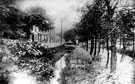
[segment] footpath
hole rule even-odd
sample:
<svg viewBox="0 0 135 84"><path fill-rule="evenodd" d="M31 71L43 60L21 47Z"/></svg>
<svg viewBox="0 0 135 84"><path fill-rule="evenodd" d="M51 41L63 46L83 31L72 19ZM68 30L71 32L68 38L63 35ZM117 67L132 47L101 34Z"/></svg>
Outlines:
<svg viewBox="0 0 135 84"><path fill-rule="evenodd" d="M132 61L132 58L126 55L125 56L122 62L121 59L122 54L117 53L117 64L116 73L114 74L110 74L110 66L107 67L109 68L106 68L107 55L107 51L105 50L103 51L102 49L99 55L99 60L93 61L92 60L89 64L85 63L86 59L83 59L83 57L86 58L88 57L85 56L87 52L83 52L76 55L80 57L78 58L71 57L75 54L72 54L78 52L75 50L73 50L77 52L75 52L71 53L68 57L67 55L65 59L66 61L66 67L62 70L61 75L60 82L61 80L60 84L134 84L135 78L135 62ZM77 60L80 58L84 60L84 61ZM110 61L109 64L107 65L110 65ZM79 51L80 52L83 50ZM81 56L78 55L80 54ZM82 65L83 64L85 65Z"/></svg>
<svg viewBox="0 0 135 84"><path fill-rule="evenodd" d="M101 60L98 62L97 62L96 66L96 70L98 73L94 84L134 84L134 74L135 74L134 70L135 66L135 62L132 61L132 58L126 55L125 56L122 62L121 59L122 55L118 53L116 54L117 56L117 60L116 73L114 74L110 74L110 66L107 67L109 68L106 68L105 64L106 66L107 52L106 50L103 51L100 53ZM108 65L110 65L110 61L109 63Z"/></svg>

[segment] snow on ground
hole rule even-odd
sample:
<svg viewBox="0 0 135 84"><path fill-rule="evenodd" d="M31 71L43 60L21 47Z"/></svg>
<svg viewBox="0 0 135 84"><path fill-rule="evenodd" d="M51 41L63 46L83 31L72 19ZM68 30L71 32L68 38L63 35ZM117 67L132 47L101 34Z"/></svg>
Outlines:
<svg viewBox="0 0 135 84"><path fill-rule="evenodd" d="M51 79L50 84L59 84L58 78L59 80L60 76L60 73L62 69L66 67L65 60L65 56L68 54L65 54L62 58L57 61L55 65L56 66L56 70L54 71L54 75L55 77Z"/></svg>
<svg viewBox="0 0 135 84"><path fill-rule="evenodd" d="M17 67L19 66L12 65L11 67L11 65L7 67L7 68L10 73L9 79L10 77L9 81L10 79L10 83L8 84L38 84L36 80L36 77L32 76L34 75L31 75L29 70L25 70L25 69L22 70Z"/></svg>
<svg viewBox="0 0 135 84"><path fill-rule="evenodd" d="M105 49L104 52L103 50L101 54L100 52L101 57L101 61L98 63L97 70L99 73L97 77L96 78L95 84L135 84L131 81L133 81L134 69L134 64L135 66L134 62L133 62L131 57L125 55L124 58L124 59L121 63L121 57L122 55L118 53L117 54L117 65L116 74L112 74L108 73L110 72L109 68L111 67L109 65L108 69L106 68L105 68L107 56L107 52ZM110 61L109 64L110 65Z"/></svg>
<svg viewBox="0 0 135 84"><path fill-rule="evenodd" d="M122 84L132 84L132 81L134 73L134 64L135 66L134 62L133 62L131 57L125 55L124 59L121 63L121 57L122 55L117 53L117 65L116 76L118 77L118 81Z"/></svg>
<svg viewBox="0 0 135 84"><path fill-rule="evenodd" d="M30 75L29 74L27 71L17 71L19 72L14 72L11 74L12 76L11 84L37 84L36 80L37 79L32 76Z"/></svg>

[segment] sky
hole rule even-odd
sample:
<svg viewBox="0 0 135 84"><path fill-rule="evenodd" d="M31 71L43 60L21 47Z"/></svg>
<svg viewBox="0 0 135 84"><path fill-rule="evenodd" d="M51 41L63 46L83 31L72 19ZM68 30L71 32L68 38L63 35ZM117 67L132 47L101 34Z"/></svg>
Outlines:
<svg viewBox="0 0 135 84"><path fill-rule="evenodd" d="M81 14L76 10L78 9L85 6L86 2L87 4L88 2L89 1L89 3L92 3L93 0L22 0L18 0L16 3L16 5L20 10L25 11L30 8L33 7L42 7L47 13L54 22L54 25L56 33L57 33L61 31L61 20L62 22L62 26L63 30L66 30L72 28L74 23L76 23L78 21ZM131 5L133 2L133 0L120 0L119 6ZM118 1L116 0L111 0L114 1Z"/></svg>
<svg viewBox="0 0 135 84"><path fill-rule="evenodd" d="M80 13L76 10L82 7L86 4L88 0L20 0L22 1L17 1L16 4L19 9L23 11L27 11L26 10L32 7L37 7L35 6L41 7L45 10L52 20L54 20L54 25L56 33L59 32L60 32L61 28L61 21L62 23L63 27L62 25L63 30L66 30L72 28L72 26L77 20L78 22L78 19L80 15Z"/></svg>

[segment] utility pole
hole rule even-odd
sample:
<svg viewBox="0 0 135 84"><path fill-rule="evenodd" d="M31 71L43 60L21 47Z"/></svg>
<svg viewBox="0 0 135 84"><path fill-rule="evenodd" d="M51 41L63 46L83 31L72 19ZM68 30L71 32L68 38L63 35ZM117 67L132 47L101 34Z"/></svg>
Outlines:
<svg viewBox="0 0 135 84"><path fill-rule="evenodd" d="M63 34L63 18L61 18L61 39L60 43L62 46L62 42Z"/></svg>
<svg viewBox="0 0 135 84"><path fill-rule="evenodd" d="M135 45L134 41L135 35L134 37L135 29L133 29L134 33L133 34L133 62L135 58L135 57L134 53L135 55L134 50L135 50L134 47L134 43Z"/></svg>
<svg viewBox="0 0 135 84"><path fill-rule="evenodd" d="M63 34L62 36L63 32L63 18L61 18L61 40L60 44L62 45L62 40ZM61 54L61 61L60 59L61 63L60 61L61 65L60 64L61 68L62 70L62 58L63 56Z"/></svg>

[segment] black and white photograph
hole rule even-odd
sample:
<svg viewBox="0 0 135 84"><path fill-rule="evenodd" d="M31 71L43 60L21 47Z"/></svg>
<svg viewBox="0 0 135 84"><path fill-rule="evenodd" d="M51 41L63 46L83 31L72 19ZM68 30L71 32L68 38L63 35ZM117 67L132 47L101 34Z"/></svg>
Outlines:
<svg viewBox="0 0 135 84"><path fill-rule="evenodd" d="M0 0L0 84L135 84L135 0Z"/></svg>

